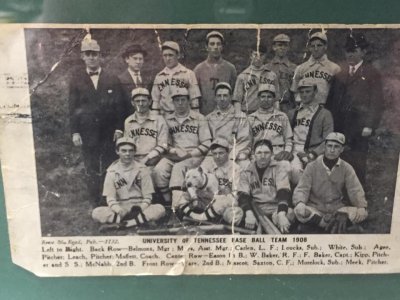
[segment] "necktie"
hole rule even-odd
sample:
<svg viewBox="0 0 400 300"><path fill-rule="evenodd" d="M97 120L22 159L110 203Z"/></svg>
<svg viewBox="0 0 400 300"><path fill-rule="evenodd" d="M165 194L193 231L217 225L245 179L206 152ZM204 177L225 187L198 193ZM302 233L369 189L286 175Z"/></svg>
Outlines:
<svg viewBox="0 0 400 300"><path fill-rule="evenodd" d="M136 73L135 76L136 85L139 86L143 85L142 84L141 77L139 73Z"/></svg>
<svg viewBox="0 0 400 300"><path fill-rule="evenodd" d="M355 73L355 66L350 66L350 68L349 72L350 76L353 76Z"/></svg>
<svg viewBox="0 0 400 300"><path fill-rule="evenodd" d="M89 72L89 76L94 76L99 75L99 72L97 71L93 71L95 72Z"/></svg>

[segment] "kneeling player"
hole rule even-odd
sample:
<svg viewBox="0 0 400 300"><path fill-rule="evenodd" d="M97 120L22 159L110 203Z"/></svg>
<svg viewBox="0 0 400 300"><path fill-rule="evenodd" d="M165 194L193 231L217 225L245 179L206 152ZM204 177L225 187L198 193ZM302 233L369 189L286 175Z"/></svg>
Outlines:
<svg viewBox="0 0 400 300"><path fill-rule="evenodd" d="M308 164L293 194L294 211L297 219L302 223L321 228L332 233L345 233L348 225L355 224L363 221L368 217L367 208L367 203L363 189L352 166L346 162L340 159L339 155L343 152L345 141L345 136L340 133L333 132L326 137L324 154L320 156L314 161ZM346 191L349 199L350 204L347 204L344 198L344 191Z"/></svg>
<svg viewBox="0 0 400 300"><path fill-rule="evenodd" d="M123 137L117 140L116 147L116 152L119 157L107 170L104 185L103 194L106 198L108 206L104 206L95 208L92 213L93 219L104 224L119 224L121 228L135 226L143 224L149 221L155 221L161 218L165 215L165 208L159 204L151 205L152 194L154 190L151 177L148 168L134 160L134 156L136 147L133 140L128 137Z"/></svg>
<svg viewBox="0 0 400 300"><path fill-rule="evenodd" d="M291 196L289 179L290 165L288 161L272 161L273 149L272 143L268 140L258 140L254 146L254 156L255 162L253 162L241 173L238 190L239 199L239 204L245 213L245 226L249 229L253 229L256 223L256 218L251 206L257 207L256 211L259 211L272 220L272 221L282 233L289 233L290 226L294 219L293 209L289 208L288 204Z"/></svg>

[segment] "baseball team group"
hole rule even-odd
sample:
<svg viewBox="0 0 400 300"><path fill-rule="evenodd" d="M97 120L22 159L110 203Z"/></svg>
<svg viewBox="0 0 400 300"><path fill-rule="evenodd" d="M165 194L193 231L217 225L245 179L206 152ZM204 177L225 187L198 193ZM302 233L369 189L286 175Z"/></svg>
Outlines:
<svg viewBox="0 0 400 300"><path fill-rule="evenodd" d="M262 233L360 233L368 215L368 204L363 187L366 182L366 166L369 142L379 124L383 109L383 93L380 73L364 59L370 44L362 32L343 34L343 52L347 62L340 66L327 58L328 38L325 31L314 31L309 34L307 44L310 58L298 66L287 58L292 42L287 34L277 34L270 43L275 57L267 61L268 48L260 41L249 49L249 66L237 76L236 66L223 58L222 52L225 45L224 35L218 31L209 31L203 40L208 56L191 71L180 63L181 47L176 41L160 42L160 53L165 66L153 79L143 72L147 54L143 46L135 43L127 45L122 53L122 57L128 68L117 77L101 66L101 46L89 33L81 42L81 55L84 65L73 72L69 85L70 124L73 144L80 148L86 172L88 194L93 204L92 218L103 228L142 228L148 226L171 226L185 222L192 225L211 224L229 224L239 232Z"/></svg>

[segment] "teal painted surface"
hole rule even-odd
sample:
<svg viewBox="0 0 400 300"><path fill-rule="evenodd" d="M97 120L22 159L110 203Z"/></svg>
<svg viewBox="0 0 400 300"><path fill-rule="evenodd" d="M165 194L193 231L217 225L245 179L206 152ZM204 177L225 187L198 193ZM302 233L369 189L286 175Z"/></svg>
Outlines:
<svg viewBox="0 0 400 300"><path fill-rule="evenodd" d="M0 300L75 299L240 299L400 299L400 279L399 275L290 276L215 276L147 277L39 278L11 263L3 190L0 189ZM210 1L172 1L150 0L145 1L65 0L1 0L0 5L0 22L101 23L211 23L349 23L400 23L400 2L393 0L383 2L373 1L321 1L314 0L294 1L282 0L256 1L238 0Z"/></svg>

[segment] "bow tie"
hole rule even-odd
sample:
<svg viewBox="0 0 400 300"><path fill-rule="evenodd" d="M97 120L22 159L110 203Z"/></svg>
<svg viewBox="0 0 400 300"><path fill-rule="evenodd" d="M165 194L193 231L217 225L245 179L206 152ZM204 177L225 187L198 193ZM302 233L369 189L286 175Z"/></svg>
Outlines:
<svg viewBox="0 0 400 300"><path fill-rule="evenodd" d="M93 71L95 72L90 72L88 73L90 77L91 76L98 76L99 75L99 71Z"/></svg>

